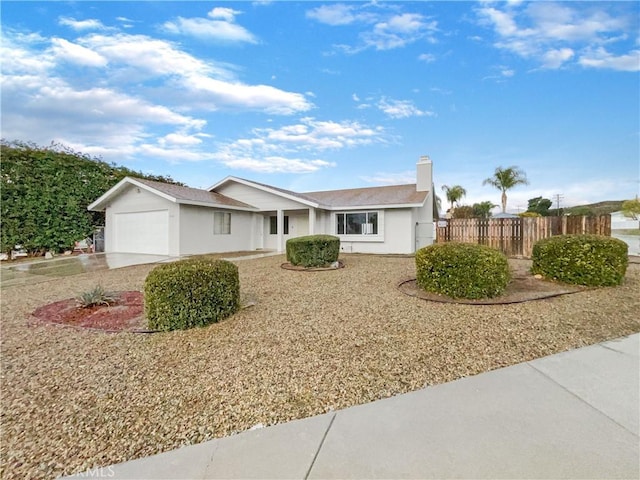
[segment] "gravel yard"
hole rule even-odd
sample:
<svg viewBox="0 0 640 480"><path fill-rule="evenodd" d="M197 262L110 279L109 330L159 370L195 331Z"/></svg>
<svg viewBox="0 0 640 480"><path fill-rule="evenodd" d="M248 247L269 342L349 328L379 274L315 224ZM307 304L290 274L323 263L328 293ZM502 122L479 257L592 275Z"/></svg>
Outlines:
<svg viewBox="0 0 640 480"><path fill-rule="evenodd" d="M199 329L159 334L105 333L55 326L30 326L29 314L39 306L74 296L100 282L107 290L139 290L152 266L138 266L79 275L33 285L2 289L1 355L2 363L1 433L2 477L8 479L49 478L145 456L248 429L257 424L268 425L339 409L640 331L640 264L630 264L622 287L595 289L549 299L510 305L464 305L430 302L402 294L396 287L401 281L415 276L414 258L344 255L345 269L313 273L282 270L283 255L238 262L243 296L258 302L222 323Z"/></svg>

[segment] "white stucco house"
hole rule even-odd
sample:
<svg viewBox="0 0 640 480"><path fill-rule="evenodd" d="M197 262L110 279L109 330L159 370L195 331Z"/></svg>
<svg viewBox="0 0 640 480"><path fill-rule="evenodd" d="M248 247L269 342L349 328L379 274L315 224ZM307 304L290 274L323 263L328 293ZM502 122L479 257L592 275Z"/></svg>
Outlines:
<svg viewBox="0 0 640 480"><path fill-rule="evenodd" d="M434 242L432 161L425 155L417 164L417 184L298 193L232 176L223 179L206 190L184 187L141 179L126 177L87 207L91 211L105 211L105 252L154 254L172 256L260 249L284 251L287 239L310 234L330 234L340 237L342 251L368 253L410 253Z"/></svg>
<svg viewBox="0 0 640 480"><path fill-rule="evenodd" d="M625 216L622 211L611 212L611 230L628 229L639 229L639 221L629 217Z"/></svg>

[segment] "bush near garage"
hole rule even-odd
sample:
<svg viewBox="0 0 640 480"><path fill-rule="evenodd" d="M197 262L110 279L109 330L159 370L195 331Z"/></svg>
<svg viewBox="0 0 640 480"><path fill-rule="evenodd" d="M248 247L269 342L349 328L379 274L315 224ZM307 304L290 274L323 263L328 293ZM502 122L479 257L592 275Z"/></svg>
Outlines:
<svg viewBox="0 0 640 480"><path fill-rule="evenodd" d="M240 289L238 269L233 263L222 260L191 259L160 265L150 272L145 281L144 288L144 306L149 329L167 331L203 326L223 320L237 311L240 306Z"/></svg>
<svg viewBox="0 0 640 480"><path fill-rule="evenodd" d="M339 238L331 235L312 235L308 236L298 237L287 240L286 245L286 258L291 264L296 266L300 265L308 268L325 267L330 265L338 260L340 246L340 242Z"/></svg>
<svg viewBox="0 0 640 480"><path fill-rule="evenodd" d="M625 275L628 264L628 245L621 240L605 236L591 235L561 235L547 238L534 243L532 254L532 273L541 275L547 278L560 281L565 283L589 286L613 286L621 284Z"/></svg>
<svg viewBox="0 0 640 480"><path fill-rule="evenodd" d="M510 279L510 273L507 258L502 252L483 245L459 243L436 244L425 247L417 251L415 256L417 276L416 282L419 287L427 291L448 296L454 298L478 299L495 297L503 293Z"/></svg>

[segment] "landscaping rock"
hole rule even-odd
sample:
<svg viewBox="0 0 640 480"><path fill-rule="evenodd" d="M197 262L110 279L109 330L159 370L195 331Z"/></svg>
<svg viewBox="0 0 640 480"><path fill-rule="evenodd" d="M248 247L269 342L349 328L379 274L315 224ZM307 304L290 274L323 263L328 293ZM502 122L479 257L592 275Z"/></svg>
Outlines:
<svg viewBox="0 0 640 480"><path fill-rule="evenodd" d="M47 325L28 326L28 317L38 307L72 297L98 278L106 290L140 290L152 264L77 275L36 284L2 288L0 338L2 355L0 455L3 479L47 479L121 462L240 432L258 424L271 425L360 404L640 331L640 264L630 264L622 287L595 289L536 302L488 306L435 303L406 296L396 288L401 281L416 276L413 258L341 254L349 267L322 274L302 274L280 268L284 255L238 262L242 297L256 299L256 304L219 323L202 328L149 335L126 333L115 334Z"/></svg>

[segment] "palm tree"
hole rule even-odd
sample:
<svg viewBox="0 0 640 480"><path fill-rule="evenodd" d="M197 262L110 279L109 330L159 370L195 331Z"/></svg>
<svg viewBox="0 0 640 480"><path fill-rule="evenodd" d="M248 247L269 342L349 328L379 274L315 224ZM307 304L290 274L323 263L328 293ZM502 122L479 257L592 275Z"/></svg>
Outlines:
<svg viewBox="0 0 640 480"><path fill-rule="evenodd" d="M486 185L488 184L496 188L502 192L501 202L502 204L502 212L506 213L507 196L506 192L511 189L520 184L524 184L525 185L529 183L524 172L516 166L512 166L507 168L497 167L493 176L484 180L482 185Z"/></svg>
<svg viewBox="0 0 640 480"><path fill-rule="evenodd" d="M499 205L494 204L490 201L484 201L479 203L475 203L473 206L474 216L478 218L486 219L492 216L491 210Z"/></svg>
<svg viewBox="0 0 640 480"><path fill-rule="evenodd" d="M446 185L442 185L442 190L446 191L446 195L447 199L451 204L451 211L454 207L454 203L458 204L459 200L466 195L466 191L463 187L459 185L455 185L451 187Z"/></svg>

